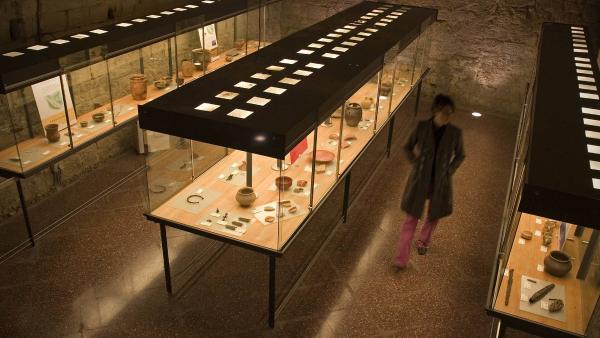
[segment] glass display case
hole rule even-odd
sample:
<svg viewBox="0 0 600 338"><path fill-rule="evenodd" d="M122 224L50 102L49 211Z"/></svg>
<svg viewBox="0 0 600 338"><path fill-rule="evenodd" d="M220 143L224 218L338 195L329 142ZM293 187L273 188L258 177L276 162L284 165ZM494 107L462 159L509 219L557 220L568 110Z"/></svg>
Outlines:
<svg viewBox="0 0 600 338"><path fill-rule="evenodd" d="M490 286L487 308L489 314L499 319L499 336L503 336L507 326L542 336L563 337L584 337L598 320L598 300L600 296L600 254L598 244L598 221L600 217L600 185L593 184L600 168L595 166L594 153L589 151L594 144L593 127L600 124L592 115L600 113L597 98L587 99L588 89L580 75L582 70L591 77L597 79L598 70L588 50L572 44L586 44L584 28L554 23L544 23L540 38L537 63L532 86L527 93L518 131L511 176L508 187L496 258Z"/></svg>

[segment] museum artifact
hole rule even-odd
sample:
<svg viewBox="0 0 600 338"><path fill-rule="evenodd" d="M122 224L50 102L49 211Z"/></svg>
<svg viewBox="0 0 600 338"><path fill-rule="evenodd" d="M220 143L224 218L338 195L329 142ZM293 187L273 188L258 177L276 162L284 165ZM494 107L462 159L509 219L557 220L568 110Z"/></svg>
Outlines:
<svg viewBox="0 0 600 338"><path fill-rule="evenodd" d="M316 162L321 164L324 163L328 163L334 160L336 155L332 152L327 150L316 150L314 157ZM313 158L313 154L311 152L310 156L311 160Z"/></svg>
<svg viewBox="0 0 600 338"><path fill-rule="evenodd" d="M349 134L345 136L344 135L344 140L347 141L352 141L357 140L357 137L353 134Z"/></svg>
<svg viewBox="0 0 600 338"><path fill-rule="evenodd" d="M294 188L293 192L296 193L300 193L304 192L304 188L298 187L296 188Z"/></svg>
<svg viewBox="0 0 600 338"><path fill-rule="evenodd" d="M93 120L98 123L100 123L104 121L105 115L104 113L94 113L92 116Z"/></svg>
<svg viewBox="0 0 600 338"><path fill-rule="evenodd" d="M370 109L374 103L374 99L371 97L365 97L363 101L361 103L361 107L364 109Z"/></svg>
<svg viewBox="0 0 600 338"><path fill-rule="evenodd" d="M240 40L236 40L234 44L237 51L243 51L245 48L246 44L246 40L242 39L238 39Z"/></svg>
<svg viewBox="0 0 600 338"><path fill-rule="evenodd" d="M241 217L237 218L239 219L239 221L243 222L248 223L252 220L247 218Z"/></svg>
<svg viewBox="0 0 600 338"><path fill-rule="evenodd" d="M236 226L238 227L242 227L243 225L241 222L237 221L232 221L231 223Z"/></svg>
<svg viewBox="0 0 600 338"><path fill-rule="evenodd" d="M224 226L227 228L227 229L235 231L238 228L234 225L232 224L228 224Z"/></svg>
<svg viewBox="0 0 600 338"><path fill-rule="evenodd" d="M202 70L207 71L208 67L212 60L212 57L209 51L205 49L201 48L197 48L192 50L193 63L197 71L198 70Z"/></svg>
<svg viewBox="0 0 600 338"><path fill-rule="evenodd" d="M320 164L316 166L316 173L325 173L327 170L327 165L323 164Z"/></svg>
<svg viewBox="0 0 600 338"><path fill-rule="evenodd" d="M333 133L329 135L329 139L334 140L338 140L339 138L339 134L337 133Z"/></svg>
<svg viewBox="0 0 600 338"><path fill-rule="evenodd" d="M165 82L167 86L171 84L173 80L173 77L168 75L166 76L161 77L161 80L165 81Z"/></svg>
<svg viewBox="0 0 600 338"><path fill-rule="evenodd" d="M549 299L548 308L549 312L553 313L558 312L562 310L564 306L564 302L560 299L555 299L551 298Z"/></svg>
<svg viewBox="0 0 600 338"><path fill-rule="evenodd" d="M264 209L264 211L271 212L269 211L273 211L276 209L272 206L265 206Z"/></svg>
<svg viewBox="0 0 600 338"><path fill-rule="evenodd" d="M288 211L290 214L295 214L297 211L297 207L294 206L294 207L289 208Z"/></svg>
<svg viewBox="0 0 600 338"><path fill-rule="evenodd" d="M531 231L526 230L521 233L521 238L525 239L526 240L531 240L531 239L533 235Z"/></svg>
<svg viewBox="0 0 600 338"><path fill-rule="evenodd" d="M347 141L343 141L341 144L341 148L344 149L349 148L351 145L351 143Z"/></svg>
<svg viewBox="0 0 600 338"><path fill-rule="evenodd" d="M241 161L243 162L239 165L238 169L242 171L247 171L247 165L246 161Z"/></svg>
<svg viewBox="0 0 600 338"><path fill-rule="evenodd" d="M362 119L362 110L361 106L357 103L349 103L346 107L345 115L345 119L346 123L349 127L357 127L359 123Z"/></svg>
<svg viewBox="0 0 600 338"><path fill-rule="evenodd" d="M275 221L275 217L271 216L267 216L265 219L266 222L271 223Z"/></svg>
<svg viewBox="0 0 600 338"><path fill-rule="evenodd" d="M60 134L58 130L58 124L52 123L51 124L47 124L44 128L45 128L46 136L48 142L53 143L58 142L60 139Z"/></svg>
<svg viewBox="0 0 600 338"><path fill-rule="evenodd" d="M387 97L389 96L391 92L392 84L391 80L387 79L389 80L386 80L382 81L381 86L380 92L381 96Z"/></svg>
<svg viewBox="0 0 600 338"><path fill-rule="evenodd" d="M529 303L532 304L540 300L541 299L551 291L554 289L555 285L555 284L552 283L544 287L538 291L533 294L529 299Z"/></svg>
<svg viewBox="0 0 600 338"><path fill-rule="evenodd" d="M279 202L280 206L285 207L291 207L291 201L289 200L284 200Z"/></svg>
<svg viewBox="0 0 600 338"><path fill-rule="evenodd" d="M88 121L80 121L80 125L83 129L84 128L88 126Z"/></svg>
<svg viewBox="0 0 600 338"><path fill-rule="evenodd" d="M167 87L167 85L166 81L161 79L162 80L158 80L154 81L154 85L156 89L163 89Z"/></svg>
<svg viewBox="0 0 600 338"><path fill-rule="evenodd" d="M239 189L236 195L236 200L239 204L240 206L245 207L249 207L257 198L257 196L252 187L244 187L240 189Z"/></svg>
<svg viewBox="0 0 600 338"><path fill-rule="evenodd" d="M201 200L204 200L204 197L198 194L192 194L188 196L186 200L188 203L195 204L199 204Z"/></svg>
<svg viewBox="0 0 600 338"><path fill-rule="evenodd" d="M509 277L506 291L505 298L505 306L507 306L508 305L512 287L513 281L514 269L511 268L509 271Z"/></svg>
<svg viewBox="0 0 600 338"><path fill-rule="evenodd" d="M293 180L291 177L285 176L278 176L277 178L276 176L275 182L276 188L277 186L280 191L286 191L291 187Z"/></svg>
<svg viewBox="0 0 600 338"><path fill-rule="evenodd" d="M166 186L162 185L161 185L155 184L157 185L154 185L149 188L152 193L162 193L166 191L167 190Z"/></svg>
<svg viewBox="0 0 600 338"><path fill-rule="evenodd" d="M551 251L549 255L545 257L544 262L544 270L550 274L557 277L562 277L566 275L570 271L572 267L571 258L568 254L562 251L555 250Z"/></svg>
<svg viewBox="0 0 600 338"><path fill-rule="evenodd" d="M187 77L191 77L193 76L195 67L191 59L183 59L181 62L181 73L184 78Z"/></svg>
<svg viewBox="0 0 600 338"><path fill-rule="evenodd" d="M297 186L300 187L304 187L309 183L305 180L298 180L297 182Z"/></svg>
<svg viewBox="0 0 600 338"><path fill-rule="evenodd" d="M133 99L138 101L141 100L145 100L147 97L147 80L144 74L133 74L130 78L130 88L131 94Z"/></svg>

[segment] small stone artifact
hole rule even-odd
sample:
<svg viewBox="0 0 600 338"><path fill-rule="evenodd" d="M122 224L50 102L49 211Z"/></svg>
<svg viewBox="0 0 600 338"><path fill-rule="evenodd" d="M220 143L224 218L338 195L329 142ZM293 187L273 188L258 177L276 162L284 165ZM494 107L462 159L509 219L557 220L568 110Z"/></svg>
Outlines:
<svg viewBox="0 0 600 338"><path fill-rule="evenodd" d="M275 221L275 217L271 216L267 216L265 219L266 222L271 223Z"/></svg>
<svg viewBox="0 0 600 338"><path fill-rule="evenodd" d="M349 148L351 145L351 143L347 141L343 141L341 144L341 148L344 149Z"/></svg>
<svg viewBox="0 0 600 338"><path fill-rule="evenodd" d="M306 186L308 182L305 180L298 180L297 182L297 186L300 187L304 187Z"/></svg>
<svg viewBox="0 0 600 338"><path fill-rule="evenodd" d="M549 255L545 257L544 262L544 271L554 276L558 277L562 277L566 275L570 271L572 267L571 259L569 255L562 251L555 250L551 251Z"/></svg>
<svg viewBox="0 0 600 338"><path fill-rule="evenodd" d="M279 204L283 207L291 207L291 201L289 200L283 200L285 201L280 201Z"/></svg>
<svg viewBox="0 0 600 338"><path fill-rule="evenodd" d="M349 127L357 127L359 123L362 119L362 110L361 106L357 103L349 103L346 107L345 115L345 119L346 123Z"/></svg>
<svg viewBox="0 0 600 338"><path fill-rule="evenodd" d="M275 179L275 182L276 188L277 186L280 191L287 191L291 187L293 180L291 177L285 176L280 176Z"/></svg>
<svg viewBox="0 0 600 338"><path fill-rule="evenodd" d="M247 171L247 165L246 161L242 161L242 162L238 168L241 171Z"/></svg>
<svg viewBox="0 0 600 338"><path fill-rule="evenodd" d="M252 220L247 218L241 217L237 218L239 219L239 221L243 222L248 223Z"/></svg>
<svg viewBox="0 0 600 338"><path fill-rule="evenodd" d="M232 221L231 223L236 226L240 227L244 225L240 222L238 221Z"/></svg>
<svg viewBox="0 0 600 338"><path fill-rule="evenodd" d="M508 306L511 292L513 282L514 270L512 267L509 271L509 277L506 291L505 298L505 306Z"/></svg>
<svg viewBox="0 0 600 338"><path fill-rule="evenodd" d="M249 207L257 198L257 196L252 187L244 187L240 189L239 189L236 195L236 200L239 204L240 206L245 207Z"/></svg>
<svg viewBox="0 0 600 338"><path fill-rule="evenodd" d="M51 124L47 124L45 127L46 137L49 143L54 143L59 141L61 136L58 130L58 124L52 123Z"/></svg>
<svg viewBox="0 0 600 338"><path fill-rule="evenodd" d="M558 312L562 310L564 306L564 302L560 299L551 299L553 298L549 299L549 303L548 306L549 312L553 313Z"/></svg>
<svg viewBox="0 0 600 338"><path fill-rule="evenodd" d="M294 188L293 192L296 193L300 193L304 192L304 188L298 187L296 188Z"/></svg>
<svg viewBox="0 0 600 338"><path fill-rule="evenodd" d="M276 209L272 206L266 206L265 208L264 206L264 211L271 212L269 211L273 211Z"/></svg>
<svg viewBox="0 0 600 338"><path fill-rule="evenodd" d="M329 135L329 139L334 140L338 140L339 138L339 134L337 133L333 133Z"/></svg>
<svg viewBox="0 0 600 338"><path fill-rule="evenodd" d="M531 304L535 303L541 299L551 291L556 286L553 283L546 286L535 293L530 297L529 302Z"/></svg>
<svg viewBox="0 0 600 338"><path fill-rule="evenodd" d="M234 225L227 224L225 227L230 230L236 231L235 230L238 228Z"/></svg>
<svg viewBox="0 0 600 338"><path fill-rule="evenodd" d="M353 134L349 134L345 136L344 135L344 140L347 141L352 141L357 140L357 137Z"/></svg>
<svg viewBox="0 0 600 338"><path fill-rule="evenodd" d="M144 74L133 74L130 78L130 89L133 100L145 100L147 97L147 80Z"/></svg>
<svg viewBox="0 0 600 338"><path fill-rule="evenodd" d="M83 129L84 128L88 126L88 121L80 121L80 125Z"/></svg>
<svg viewBox="0 0 600 338"><path fill-rule="evenodd" d="M192 77L194 73L194 68L195 68L193 63L192 60L188 59L185 59L181 61L181 72L183 77Z"/></svg>
<svg viewBox="0 0 600 338"><path fill-rule="evenodd" d="M364 109L370 109L371 107L374 103L374 99L371 97L365 97L363 101L361 103L361 107Z"/></svg>
<svg viewBox="0 0 600 338"><path fill-rule="evenodd" d="M527 240L531 240L532 236L533 235L531 231L526 230L522 232L521 235L522 238Z"/></svg>
<svg viewBox="0 0 600 338"><path fill-rule="evenodd" d="M297 207L293 206L295 207L291 207L289 210L288 208L288 211L290 214L295 214L297 211Z"/></svg>
<svg viewBox="0 0 600 338"><path fill-rule="evenodd" d="M104 113L94 113L92 116L93 120L98 123L100 123L104 121L105 115Z"/></svg>
<svg viewBox="0 0 600 338"><path fill-rule="evenodd" d="M207 71L208 67L212 60L212 57L209 51L205 49L202 48L192 49L193 62L194 66L195 66L196 70L202 70Z"/></svg>

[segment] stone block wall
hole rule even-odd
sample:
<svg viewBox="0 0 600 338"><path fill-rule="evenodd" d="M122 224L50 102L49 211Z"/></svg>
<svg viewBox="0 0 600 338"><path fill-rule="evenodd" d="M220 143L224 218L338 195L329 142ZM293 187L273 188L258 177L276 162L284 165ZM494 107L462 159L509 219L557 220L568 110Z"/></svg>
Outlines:
<svg viewBox="0 0 600 338"><path fill-rule="evenodd" d="M431 34L431 50L428 64L431 70L424 87L424 94L429 97L438 92L448 93L453 96L462 108L514 118L518 118L524 101L526 84L530 81L536 59L538 35L543 22L560 22L586 25L592 29L595 42L598 47L600 40L600 1L596 0L389 0L385 2L437 8L439 11L438 22L434 24ZM314 21L315 17L321 19L329 16L359 2L359 0L298 0L290 3L284 8L297 19L288 21L285 29L292 31L305 23Z"/></svg>

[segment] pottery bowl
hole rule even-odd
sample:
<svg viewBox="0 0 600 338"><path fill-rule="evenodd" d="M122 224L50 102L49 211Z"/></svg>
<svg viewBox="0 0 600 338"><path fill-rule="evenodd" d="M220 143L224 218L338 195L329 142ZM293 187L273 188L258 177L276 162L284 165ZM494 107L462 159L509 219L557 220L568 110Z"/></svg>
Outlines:
<svg viewBox="0 0 600 338"><path fill-rule="evenodd" d="M158 81L154 81L154 86L158 89L163 89L167 87L167 83L163 80L156 80Z"/></svg>
<svg viewBox="0 0 600 338"><path fill-rule="evenodd" d="M275 179L275 184L279 189L281 191L286 191L291 187L293 180L291 177L285 176L280 176Z"/></svg>
<svg viewBox="0 0 600 338"><path fill-rule="evenodd" d="M92 115L92 117L94 121L99 123L104 121L105 115L104 113L96 113Z"/></svg>

